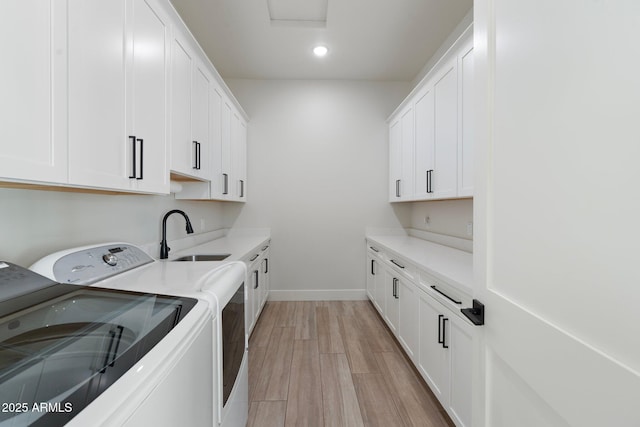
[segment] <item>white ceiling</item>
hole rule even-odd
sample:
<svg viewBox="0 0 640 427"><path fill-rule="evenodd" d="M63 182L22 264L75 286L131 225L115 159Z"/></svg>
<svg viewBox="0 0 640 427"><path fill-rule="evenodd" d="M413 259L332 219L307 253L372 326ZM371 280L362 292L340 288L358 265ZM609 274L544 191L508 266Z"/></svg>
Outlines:
<svg viewBox="0 0 640 427"><path fill-rule="evenodd" d="M171 0L174 5L221 75L227 78L283 79L341 79L411 81L473 5L472 0ZM310 50L317 44L325 44L330 50L325 58L315 58Z"/></svg>

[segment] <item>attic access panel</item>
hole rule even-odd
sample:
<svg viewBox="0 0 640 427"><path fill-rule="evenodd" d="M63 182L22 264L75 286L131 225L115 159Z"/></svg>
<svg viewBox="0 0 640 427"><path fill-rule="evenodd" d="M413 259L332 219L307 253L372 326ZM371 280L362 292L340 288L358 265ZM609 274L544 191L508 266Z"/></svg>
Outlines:
<svg viewBox="0 0 640 427"><path fill-rule="evenodd" d="M326 27L328 0L267 0L268 9L272 26L273 25L298 26L309 26Z"/></svg>

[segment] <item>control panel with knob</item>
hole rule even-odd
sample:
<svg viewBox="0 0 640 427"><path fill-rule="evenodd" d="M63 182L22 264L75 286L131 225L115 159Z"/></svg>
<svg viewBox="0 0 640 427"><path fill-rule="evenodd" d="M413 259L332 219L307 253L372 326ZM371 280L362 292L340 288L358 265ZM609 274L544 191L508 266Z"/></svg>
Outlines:
<svg viewBox="0 0 640 427"><path fill-rule="evenodd" d="M40 265L34 270L61 283L87 285L155 261L145 252L136 246L126 243L112 243L98 246L82 247L53 254L39 261ZM52 260L47 263L47 259Z"/></svg>

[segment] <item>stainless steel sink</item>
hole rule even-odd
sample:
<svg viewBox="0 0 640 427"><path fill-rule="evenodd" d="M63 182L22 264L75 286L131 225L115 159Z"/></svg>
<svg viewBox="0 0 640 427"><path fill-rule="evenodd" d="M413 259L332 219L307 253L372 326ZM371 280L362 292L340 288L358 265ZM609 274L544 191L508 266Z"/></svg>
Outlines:
<svg viewBox="0 0 640 427"><path fill-rule="evenodd" d="M195 254L193 255L188 255L177 258L171 261L220 261L225 259L231 255L229 254Z"/></svg>

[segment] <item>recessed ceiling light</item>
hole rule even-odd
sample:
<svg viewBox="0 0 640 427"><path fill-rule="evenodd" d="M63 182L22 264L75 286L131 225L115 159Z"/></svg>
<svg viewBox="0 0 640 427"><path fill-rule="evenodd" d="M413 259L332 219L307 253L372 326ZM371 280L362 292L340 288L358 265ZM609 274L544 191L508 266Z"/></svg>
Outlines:
<svg viewBox="0 0 640 427"><path fill-rule="evenodd" d="M325 56L328 52L328 48L324 46L320 45L315 47L314 46L313 52L316 56L321 57Z"/></svg>

